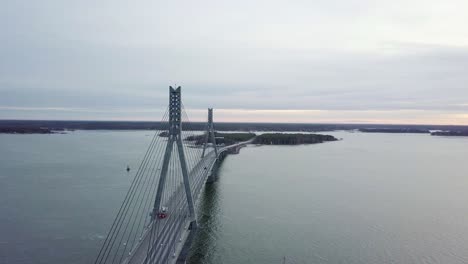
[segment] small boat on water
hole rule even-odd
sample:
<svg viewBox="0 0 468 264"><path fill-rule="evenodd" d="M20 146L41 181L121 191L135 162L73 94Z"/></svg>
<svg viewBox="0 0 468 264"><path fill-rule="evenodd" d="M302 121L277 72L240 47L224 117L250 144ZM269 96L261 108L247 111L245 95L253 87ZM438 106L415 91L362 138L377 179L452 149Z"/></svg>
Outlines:
<svg viewBox="0 0 468 264"><path fill-rule="evenodd" d="M129 172L130 171L130 167L127 165L126 171Z"/></svg>

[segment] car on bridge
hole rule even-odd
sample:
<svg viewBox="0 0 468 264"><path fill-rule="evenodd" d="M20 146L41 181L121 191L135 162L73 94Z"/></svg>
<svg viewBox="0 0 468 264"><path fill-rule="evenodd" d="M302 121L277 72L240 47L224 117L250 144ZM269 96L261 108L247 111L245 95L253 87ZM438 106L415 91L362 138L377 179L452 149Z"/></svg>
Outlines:
<svg viewBox="0 0 468 264"><path fill-rule="evenodd" d="M159 213L158 212L157 216L159 219L163 219L167 217L169 215L167 214L168 208L166 207L161 207L161 209Z"/></svg>

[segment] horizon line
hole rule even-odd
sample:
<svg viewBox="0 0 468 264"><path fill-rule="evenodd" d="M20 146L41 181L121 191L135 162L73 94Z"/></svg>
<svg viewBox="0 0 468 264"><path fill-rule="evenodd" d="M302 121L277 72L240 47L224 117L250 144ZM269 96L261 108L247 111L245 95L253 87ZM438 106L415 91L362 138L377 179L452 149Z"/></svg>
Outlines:
<svg viewBox="0 0 468 264"><path fill-rule="evenodd" d="M350 125L348 126L357 125L362 125L393 126L438 126L461 127L468 127L468 125L464 124L449 124L419 123L369 123L361 122L363 123L335 122L318 122L314 123L308 122L264 122L242 121L218 121L213 123L240 124L272 124L295 125ZM80 119L72 119L68 120L62 119L0 119L0 122L16 121L19 122L117 122L140 123L160 123L164 121L150 120L114 120ZM206 123L206 121L181 121L184 123Z"/></svg>

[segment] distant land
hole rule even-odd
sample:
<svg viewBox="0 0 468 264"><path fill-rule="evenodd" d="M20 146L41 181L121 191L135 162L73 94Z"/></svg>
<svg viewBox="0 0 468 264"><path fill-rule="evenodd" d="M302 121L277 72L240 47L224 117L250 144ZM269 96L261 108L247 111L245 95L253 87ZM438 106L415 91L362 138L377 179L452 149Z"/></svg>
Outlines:
<svg viewBox="0 0 468 264"><path fill-rule="evenodd" d="M289 133L288 133L266 133L260 135L254 138L253 144L274 145L290 145L309 144L313 144L322 143L328 141L337 141L338 139L330 135L314 134Z"/></svg>
<svg viewBox="0 0 468 264"><path fill-rule="evenodd" d="M55 133L55 132L47 128L41 127L0 127L0 133L13 134L51 134Z"/></svg>
<svg viewBox="0 0 468 264"><path fill-rule="evenodd" d="M338 139L330 135L297 133L265 133L258 135L254 133L245 132L231 133L222 133L216 132L215 135L217 144L231 145L240 142L247 141L253 139L252 143L259 145L289 145L312 144L322 143L328 141L337 141ZM204 144L205 140L205 135L193 135L184 139L189 141L193 141L195 145L200 145ZM162 133L158 136L168 136L164 133Z"/></svg>
<svg viewBox="0 0 468 264"><path fill-rule="evenodd" d="M431 133L431 135L438 136L468 136L468 130L459 130L457 131L436 131Z"/></svg>
<svg viewBox="0 0 468 264"><path fill-rule="evenodd" d="M400 128L363 128L359 129L360 132L369 133L427 133L427 134L431 133L429 129L414 128L406 127L402 127Z"/></svg>
<svg viewBox="0 0 468 264"><path fill-rule="evenodd" d="M315 124L293 123L245 123L215 122L215 128L219 131L268 131L289 132L293 131L300 132L315 132L345 130L356 130L369 133L430 133L430 131L443 131L441 132L433 132L432 135L441 136L463 136L468 135L468 126L427 125L401 125L371 124ZM61 133L68 130L153 130L164 129L168 123L145 121L61 121L39 120L0 120L0 133L19 133L24 134L37 133L44 134L57 132ZM184 130L204 130L206 122L192 122L190 123L183 123Z"/></svg>
<svg viewBox="0 0 468 264"><path fill-rule="evenodd" d="M231 145L240 142L247 141L257 136L256 134L252 133L245 132L239 133L223 133L215 132L215 135L217 144ZM189 141L193 141L195 145L203 145L205 141L205 135L194 135L186 138L184 139ZM164 131L160 135L161 136L166 136Z"/></svg>

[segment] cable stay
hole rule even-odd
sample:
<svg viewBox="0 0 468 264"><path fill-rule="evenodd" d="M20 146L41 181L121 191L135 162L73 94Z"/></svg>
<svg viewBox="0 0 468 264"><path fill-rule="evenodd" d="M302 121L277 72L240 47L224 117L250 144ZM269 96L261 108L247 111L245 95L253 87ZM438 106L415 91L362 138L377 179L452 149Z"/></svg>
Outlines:
<svg viewBox="0 0 468 264"><path fill-rule="evenodd" d="M211 115L205 131L196 131L197 126L191 122L182 103L181 96L181 88L169 87L169 104L161 120L161 124L155 131L137 169L130 172L130 167L126 170L130 173L135 172L133 179L99 252L94 264L115 264L119 263L131 264L175 263L182 251L186 240L197 228L196 208L205 183L212 167L218 156L218 150L215 142L213 124ZM211 137L212 144L200 144L199 136L207 138Z"/></svg>

